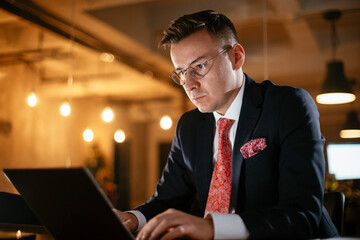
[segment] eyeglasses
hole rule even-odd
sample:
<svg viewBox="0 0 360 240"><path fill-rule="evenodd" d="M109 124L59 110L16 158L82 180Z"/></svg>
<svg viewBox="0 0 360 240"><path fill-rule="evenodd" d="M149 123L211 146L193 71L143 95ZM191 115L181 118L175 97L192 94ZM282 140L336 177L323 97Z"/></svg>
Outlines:
<svg viewBox="0 0 360 240"><path fill-rule="evenodd" d="M226 52L231 49L231 47L227 47L213 57L207 60L202 63L196 61L192 63L184 70L176 70L178 69L173 70L170 76L175 82L176 83L180 85L184 85L185 84L186 76L187 72L188 72L194 77L198 79L202 79L208 72L210 70L210 66L206 66L209 62L209 61L213 60L218 56Z"/></svg>

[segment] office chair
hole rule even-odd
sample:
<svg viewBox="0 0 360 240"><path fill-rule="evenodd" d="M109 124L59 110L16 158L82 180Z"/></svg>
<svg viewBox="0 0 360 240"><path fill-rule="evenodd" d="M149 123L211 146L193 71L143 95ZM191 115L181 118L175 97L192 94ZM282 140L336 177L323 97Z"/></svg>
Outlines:
<svg viewBox="0 0 360 240"><path fill-rule="evenodd" d="M341 237L343 234L343 229L344 215L345 199L345 195L341 192L330 192L324 194L324 205L330 216L340 235Z"/></svg>

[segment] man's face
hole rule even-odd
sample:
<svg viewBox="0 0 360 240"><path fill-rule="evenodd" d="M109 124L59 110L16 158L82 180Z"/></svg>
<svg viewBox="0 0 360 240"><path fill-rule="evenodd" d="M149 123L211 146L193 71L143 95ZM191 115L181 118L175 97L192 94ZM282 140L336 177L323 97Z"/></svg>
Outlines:
<svg viewBox="0 0 360 240"><path fill-rule="evenodd" d="M234 48L218 56L206 65L209 69L206 75L200 79L195 78L187 71L184 88L188 96L194 105L202 112L211 112L216 111L223 115L227 110L236 96L242 84L242 71L240 66L241 75L239 75L239 67L234 63L236 62ZM195 61L201 63L215 56L229 45L223 45L218 41L210 36L210 34L205 30L200 30L172 45L170 51L171 58L175 69L185 70L191 64Z"/></svg>

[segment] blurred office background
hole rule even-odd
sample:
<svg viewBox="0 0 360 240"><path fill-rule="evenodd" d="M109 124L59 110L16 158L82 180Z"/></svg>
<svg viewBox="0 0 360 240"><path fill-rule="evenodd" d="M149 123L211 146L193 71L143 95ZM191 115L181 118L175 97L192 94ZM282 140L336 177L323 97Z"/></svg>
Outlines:
<svg viewBox="0 0 360 240"><path fill-rule="evenodd" d="M357 97L354 101L341 104L322 104L316 101L320 116L321 130L326 140L326 144L347 142L360 144L360 137L355 134L344 138L339 135L348 120L352 117L352 128L359 131L360 103L360 0L158 0L1 0L0 5L0 168L66 167L87 166L93 173L114 204L122 209L132 208L145 201L152 195L168 153L177 122L182 113L193 108L182 88L178 86L168 77L173 68L167 51L157 47L161 34L171 20L185 14L201 10L212 9L223 13L233 20L246 53L244 71L259 82L269 79L279 85L288 85L303 88L309 92L314 99L323 92L325 80L330 72L330 82L340 81L339 85L346 83L348 91ZM360 197L359 190L360 168L358 164L357 176L338 180L332 171L326 175L327 191L339 190L345 193L350 202L347 229L349 235L360 235L359 206ZM1 172L0 177L0 191L17 192ZM360 154L354 158L360 162Z"/></svg>

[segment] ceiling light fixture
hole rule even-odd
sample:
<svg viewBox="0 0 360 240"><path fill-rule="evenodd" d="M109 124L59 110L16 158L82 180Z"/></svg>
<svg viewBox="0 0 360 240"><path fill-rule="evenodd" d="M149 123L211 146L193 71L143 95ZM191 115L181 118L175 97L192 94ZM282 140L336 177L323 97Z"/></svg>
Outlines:
<svg viewBox="0 0 360 240"><path fill-rule="evenodd" d="M104 62L111 63L113 62L115 58L113 54L107 53L103 52L105 53L101 53L100 56L100 60Z"/></svg>
<svg viewBox="0 0 360 240"><path fill-rule="evenodd" d="M325 20L329 21L331 24L331 34L332 56L333 60L329 61L327 65L327 74L322 89L322 93L316 97L316 101L321 104L339 104L348 103L354 101L356 98L346 77L344 71L344 65L342 61L336 60L336 50L338 43L338 37L336 31L335 21L341 17L341 12L338 10L334 10L325 12L323 16Z"/></svg>
<svg viewBox="0 0 360 240"><path fill-rule="evenodd" d="M350 111L347 116L347 118L344 127L340 132L340 137L343 138L360 138L360 124L357 116L357 112L355 111Z"/></svg>

